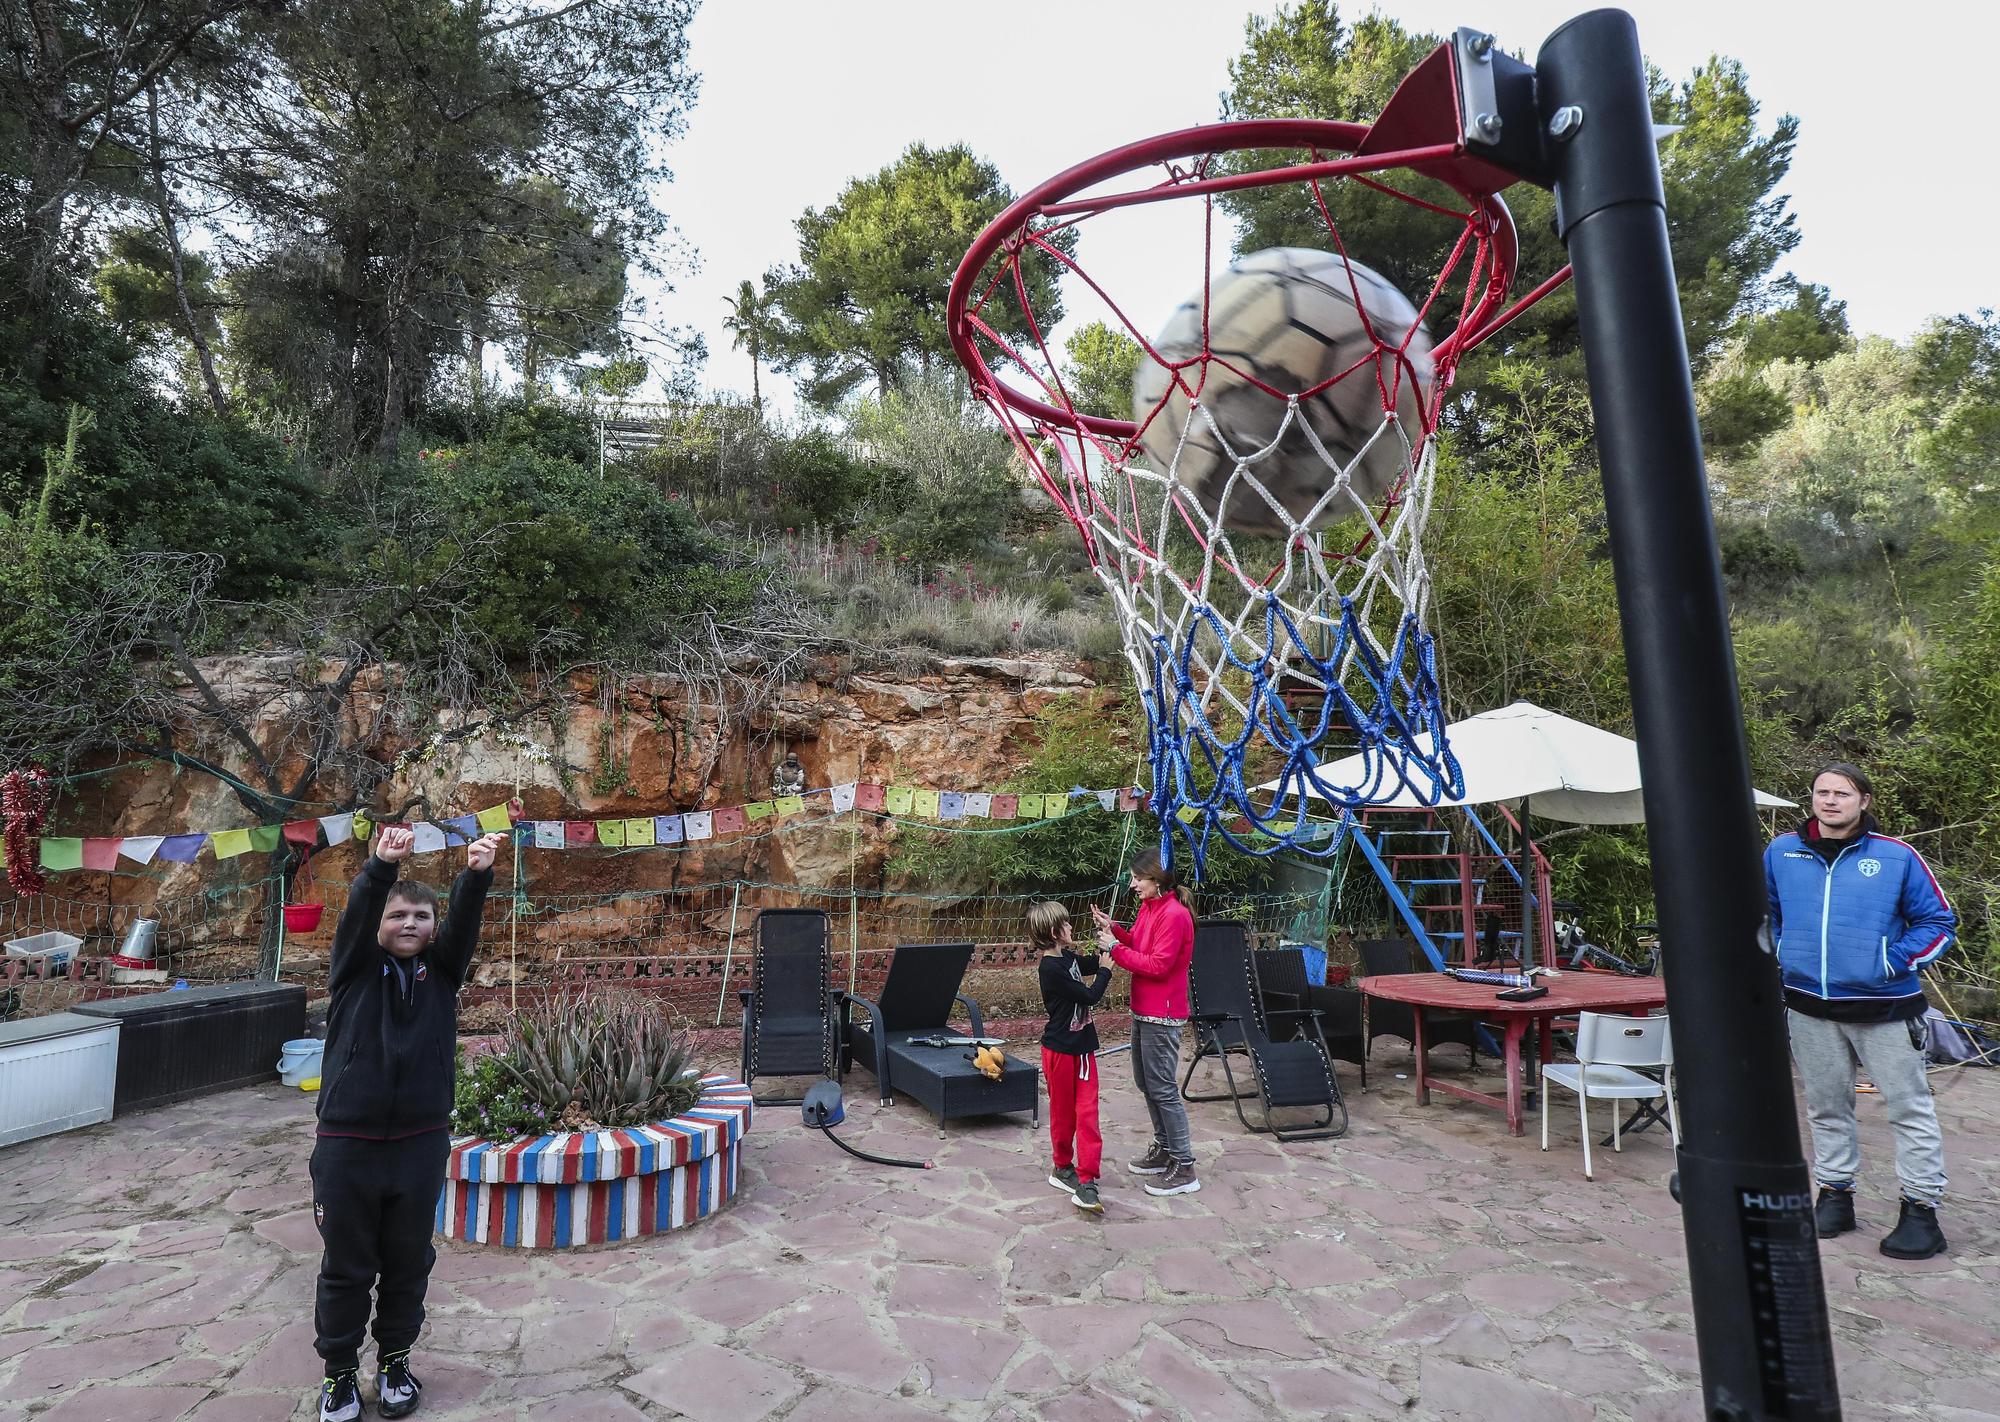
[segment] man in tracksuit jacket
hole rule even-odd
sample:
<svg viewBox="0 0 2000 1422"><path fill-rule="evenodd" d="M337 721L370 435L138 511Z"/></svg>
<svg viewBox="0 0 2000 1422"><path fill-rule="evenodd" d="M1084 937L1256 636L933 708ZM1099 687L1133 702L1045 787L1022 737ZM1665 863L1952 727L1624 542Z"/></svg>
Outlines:
<svg viewBox="0 0 2000 1422"><path fill-rule="evenodd" d="M392 825L379 831L373 853L354 882L337 927L330 962L330 999L315 1148L310 1163L315 1217L324 1245L315 1305L316 1348L325 1362L319 1409L323 1422L350 1422L362 1414L357 1368L374 1288L379 1410L387 1419L406 1416L418 1406L421 1385L409 1370L409 1354L424 1321L423 1300L435 1255L431 1240L448 1148L448 1125L453 1104L458 992L472 956L501 833L483 836L468 847L468 866L453 885L447 918L439 924L436 892L426 884L398 881L399 863L412 852L413 831Z"/></svg>
<svg viewBox="0 0 2000 1422"><path fill-rule="evenodd" d="M1917 969L1937 959L1951 943L1957 920L1934 875L1914 847L1876 831L1870 780L1858 767L1840 762L1821 771L1813 781L1811 816L1798 830L1777 836L1765 853L1771 919L1785 992L1793 1057L1804 1085L1819 1187L1815 1224L1823 1239L1855 1229L1854 1184L1860 1161L1855 1112L1855 1064L1858 1059L1885 1103L1895 1137L1902 1202L1898 1226L1879 1246L1886 1256L1908 1259L1929 1258L1947 1248L1936 1214L1946 1183L1940 1130L1924 1066L1922 1018L1927 1009Z"/></svg>

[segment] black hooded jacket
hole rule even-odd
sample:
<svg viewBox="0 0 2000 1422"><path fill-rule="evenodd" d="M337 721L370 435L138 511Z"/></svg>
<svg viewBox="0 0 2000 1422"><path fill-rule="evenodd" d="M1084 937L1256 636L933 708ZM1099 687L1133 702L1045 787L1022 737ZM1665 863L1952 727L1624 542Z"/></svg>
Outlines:
<svg viewBox="0 0 2000 1422"><path fill-rule="evenodd" d="M371 856L351 886L347 906L337 925L330 966L330 999L322 1081L317 1103L320 1135L392 1140L447 1128L453 1103L457 997L476 945L483 903L493 877L491 870L464 870L455 882L435 941L400 967L377 940L381 917L398 872L396 865Z"/></svg>

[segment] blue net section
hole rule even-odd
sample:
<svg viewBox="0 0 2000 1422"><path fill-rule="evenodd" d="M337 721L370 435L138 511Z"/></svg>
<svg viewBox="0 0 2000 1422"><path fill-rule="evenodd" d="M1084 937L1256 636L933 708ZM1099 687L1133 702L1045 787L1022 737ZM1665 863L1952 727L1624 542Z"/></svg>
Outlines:
<svg viewBox="0 0 2000 1422"><path fill-rule="evenodd" d="M1158 813L1163 860L1171 864L1191 856L1198 876L1215 836L1246 853L1265 856L1285 851L1328 859L1341 849L1354 807L1401 797L1431 806L1463 793L1463 776L1446 740L1434 641L1412 613L1399 616L1388 648L1380 648L1349 597L1339 597L1337 616L1308 634L1275 592L1262 598L1262 656L1242 655L1243 635L1209 606L1198 607L1179 636L1152 635L1150 685L1146 693L1154 809Z"/></svg>

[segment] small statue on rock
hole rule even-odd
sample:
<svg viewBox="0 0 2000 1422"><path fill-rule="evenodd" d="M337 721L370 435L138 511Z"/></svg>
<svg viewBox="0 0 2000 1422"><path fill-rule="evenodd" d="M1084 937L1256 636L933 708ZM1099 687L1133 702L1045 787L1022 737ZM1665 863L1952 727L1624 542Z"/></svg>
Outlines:
<svg viewBox="0 0 2000 1422"><path fill-rule="evenodd" d="M806 783L806 774L795 753L788 753L773 773L771 793L774 798L799 795L803 793Z"/></svg>

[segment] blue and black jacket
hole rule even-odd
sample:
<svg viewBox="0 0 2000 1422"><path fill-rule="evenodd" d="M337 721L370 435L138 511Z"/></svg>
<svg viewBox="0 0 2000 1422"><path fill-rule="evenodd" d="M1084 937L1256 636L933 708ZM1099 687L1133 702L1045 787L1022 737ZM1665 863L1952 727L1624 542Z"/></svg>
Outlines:
<svg viewBox="0 0 2000 1422"><path fill-rule="evenodd" d="M1848 841L1823 839L1815 820L1776 838L1764 852L1770 914L1788 1006L1808 1015L1844 1021L1887 1021L1921 1016L1926 1008L1917 969L1937 959L1952 942L1957 919L1931 869L1913 846L1877 832L1872 817L1864 817L1860 834Z"/></svg>

